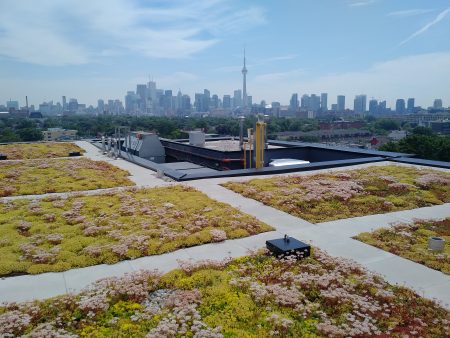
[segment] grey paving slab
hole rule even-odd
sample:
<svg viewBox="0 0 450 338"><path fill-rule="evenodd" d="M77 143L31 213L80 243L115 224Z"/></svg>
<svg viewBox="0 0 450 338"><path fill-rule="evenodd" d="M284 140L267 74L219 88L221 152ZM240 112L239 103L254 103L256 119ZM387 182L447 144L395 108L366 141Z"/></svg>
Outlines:
<svg viewBox="0 0 450 338"><path fill-rule="evenodd" d="M35 299L43 299L67 293L64 277L62 273L45 273L38 275L27 275L0 279L0 302L18 302L27 301Z"/></svg>
<svg viewBox="0 0 450 338"><path fill-rule="evenodd" d="M177 260L187 260L191 257L187 254L186 249L182 249L173 252L160 255L158 255L143 257L129 261L134 270L151 270L156 269L162 272L167 272L178 267Z"/></svg>
<svg viewBox="0 0 450 338"><path fill-rule="evenodd" d="M77 292L81 290L90 284L100 279L108 277L120 276L126 273L130 273L134 271L129 261L123 261L116 264L109 265L105 264L97 265L84 268L73 269L60 273L64 276L67 288L67 292Z"/></svg>

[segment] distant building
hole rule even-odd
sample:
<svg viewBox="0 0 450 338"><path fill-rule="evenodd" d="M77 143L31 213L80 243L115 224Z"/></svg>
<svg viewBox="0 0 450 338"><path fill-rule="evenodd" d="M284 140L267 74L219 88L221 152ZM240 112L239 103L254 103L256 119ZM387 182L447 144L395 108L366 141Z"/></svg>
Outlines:
<svg viewBox="0 0 450 338"><path fill-rule="evenodd" d="M375 114L378 113L378 101L374 99L371 99L369 102L369 111L371 114Z"/></svg>
<svg viewBox="0 0 450 338"><path fill-rule="evenodd" d="M315 112L317 112L320 108L320 103L321 105L320 98L320 97L315 94L311 94L310 99L310 109Z"/></svg>
<svg viewBox="0 0 450 338"><path fill-rule="evenodd" d="M396 113L399 114L404 114L406 109L405 104L405 100L403 99L397 99L396 102Z"/></svg>
<svg viewBox="0 0 450 338"><path fill-rule="evenodd" d="M328 94L326 93L321 93L321 110L324 112L328 110L327 98Z"/></svg>
<svg viewBox="0 0 450 338"><path fill-rule="evenodd" d="M337 98L337 111L340 112L344 112L345 110L345 96L343 95L338 95Z"/></svg>
<svg viewBox="0 0 450 338"><path fill-rule="evenodd" d="M446 120L448 121L434 121L430 122L430 126L433 131L440 134L446 135L450 135L450 120Z"/></svg>
<svg viewBox="0 0 450 338"><path fill-rule="evenodd" d="M414 111L415 103L415 99L413 98L408 98L407 103L407 109L408 113L410 113Z"/></svg>
<svg viewBox="0 0 450 338"><path fill-rule="evenodd" d="M304 110L306 110L310 108L310 99L309 95L305 94L301 97L301 108Z"/></svg>
<svg viewBox="0 0 450 338"><path fill-rule="evenodd" d="M299 106L298 94L297 93L293 93L291 97L289 108L291 111L296 112L298 110Z"/></svg>
<svg viewBox="0 0 450 338"><path fill-rule="evenodd" d="M338 105L336 104L332 104L331 106L331 110L335 112L338 111Z"/></svg>
<svg viewBox="0 0 450 338"><path fill-rule="evenodd" d="M242 105L242 91L240 90L235 90L234 93L233 102L233 106L234 108L243 106Z"/></svg>
<svg viewBox="0 0 450 338"><path fill-rule="evenodd" d="M19 108L19 103L18 101L14 101L10 100L6 102L6 105L7 109L14 109L18 110Z"/></svg>
<svg viewBox="0 0 450 338"><path fill-rule="evenodd" d="M354 112L357 113L363 113L366 111L367 103L367 96L362 94L360 95L356 95L354 101Z"/></svg>
<svg viewBox="0 0 450 338"><path fill-rule="evenodd" d="M231 99L230 95L224 95L223 98L223 108L231 108Z"/></svg>
<svg viewBox="0 0 450 338"><path fill-rule="evenodd" d="M433 104L433 108L436 109L440 109L444 106L443 105L442 99L435 99Z"/></svg>
<svg viewBox="0 0 450 338"><path fill-rule="evenodd" d="M76 138L77 134L77 130L68 130L60 128L48 128L48 130L42 132L44 141L54 141L69 140L73 140Z"/></svg>

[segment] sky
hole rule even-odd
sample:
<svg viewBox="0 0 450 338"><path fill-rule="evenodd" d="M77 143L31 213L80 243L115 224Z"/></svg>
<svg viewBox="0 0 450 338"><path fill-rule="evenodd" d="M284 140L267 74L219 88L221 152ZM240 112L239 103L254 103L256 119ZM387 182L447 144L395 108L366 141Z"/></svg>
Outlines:
<svg viewBox="0 0 450 338"><path fill-rule="evenodd" d="M220 97L242 87L242 67L244 46L247 54L247 90L254 102L277 101L287 105L292 94L329 93L328 104L336 103L336 95L346 95L346 106L352 109L353 97L358 94L367 94L368 98L387 100L388 106L395 106L395 99L414 97L418 106L429 107L435 98L443 99L444 106L450 106L450 0L229 0L63 0L0 0L0 105L11 98L23 105L27 94L31 105L46 101L61 101L62 95L96 106L97 99L123 99L128 90L136 90L136 83L146 83L150 78L157 82L157 88L179 90L192 96L206 88Z"/></svg>

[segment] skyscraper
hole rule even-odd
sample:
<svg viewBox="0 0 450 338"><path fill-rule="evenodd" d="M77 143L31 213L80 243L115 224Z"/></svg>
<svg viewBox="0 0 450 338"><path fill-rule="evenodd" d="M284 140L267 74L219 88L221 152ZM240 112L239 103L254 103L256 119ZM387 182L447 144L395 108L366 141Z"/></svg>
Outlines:
<svg viewBox="0 0 450 338"><path fill-rule="evenodd" d="M415 103L415 99L413 98L408 98L407 103L407 111L410 113L414 111Z"/></svg>
<svg viewBox="0 0 450 338"><path fill-rule="evenodd" d="M299 107L298 95L297 93L293 93L291 97L289 109L294 112L296 112L297 111Z"/></svg>
<svg viewBox="0 0 450 338"><path fill-rule="evenodd" d="M321 93L321 110L324 112L328 110L327 99L327 95L329 94L325 93Z"/></svg>
<svg viewBox="0 0 450 338"><path fill-rule="evenodd" d="M354 112L357 113L363 113L366 111L367 103L367 96L362 94L360 95L356 95L354 101Z"/></svg>
<svg viewBox="0 0 450 338"><path fill-rule="evenodd" d="M371 99L369 102L369 112L372 114L376 114L378 111L378 101L375 99Z"/></svg>
<svg viewBox="0 0 450 338"><path fill-rule="evenodd" d="M337 98L337 110L338 112L342 112L345 111L345 96L343 95L338 95Z"/></svg>
<svg viewBox="0 0 450 338"><path fill-rule="evenodd" d="M224 95L223 98L223 108L231 108L231 99L230 95Z"/></svg>
<svg viewBox="0 0 450 338"><path fill-rule="evenodd" d="M247 106L247 98L246 81L246 77L248 70L247 72L246 65L245 48L244 49L244 63L242 71L243 77L243 92L242 90L243 96L243 105L245 109Z"/></svg>
<svg viewBox="0 0 450 338"><path fill-rule="evenodd" d="M310 99L309 95L305 94L301 97L301 108L304 109L309 109L310 107Z"/></svg>
<svg viewBox="0 0 450 338"><path fill-rule="evenodd" d="M436 109L440 109L444 106L443 105L442 99L435 99L433 104L433 108Z"/></svg>
<svg viewBox="0 0 450 338"><path fill-rule="evenodd" d="M396 113L401 114L405 113L405 100L403 99L397 99L396 102Z"/></svg>
<svg viewBox="0 0 450 338"><path fill-rule="evenodd" d="M239 89L234 91L233 103L233 107L243 106L242 105L242 91Z"/></svg>
<svg viewBox="0 0 450 338"><path fill-rule="evenodd" d="M315 94L311 94L310 99L310 109L313 111L318 111L320 108L320 97Z"/></svg>
<svg viewBox="0 0 450 338"><path fill-rule="evenodd" d="M62 106L63 110L65 110L67 106L66 96L62 96Z"/></svg>

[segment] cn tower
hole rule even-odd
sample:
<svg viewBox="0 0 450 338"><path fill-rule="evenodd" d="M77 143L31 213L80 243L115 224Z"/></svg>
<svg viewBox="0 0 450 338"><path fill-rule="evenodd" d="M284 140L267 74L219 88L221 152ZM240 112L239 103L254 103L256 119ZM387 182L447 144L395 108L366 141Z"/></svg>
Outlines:
<svg viewBox="0 0 450 338"><path fill-rule="evenodd" d="M247 108L248 101L247 98L246 81L246 77L248 70L247 72L246 65L245 48L244 49L244 63L242 71L243 77L243 107L246 108Z"/></svg>

